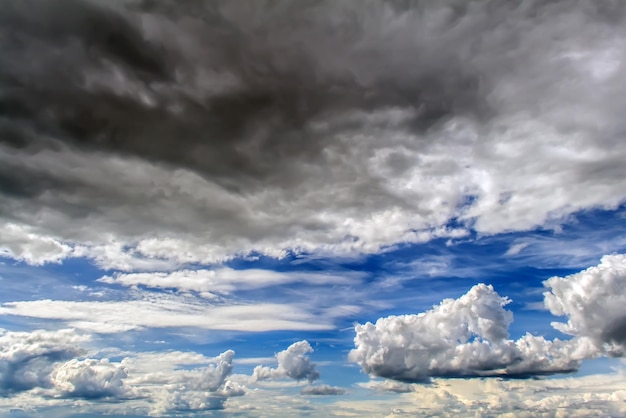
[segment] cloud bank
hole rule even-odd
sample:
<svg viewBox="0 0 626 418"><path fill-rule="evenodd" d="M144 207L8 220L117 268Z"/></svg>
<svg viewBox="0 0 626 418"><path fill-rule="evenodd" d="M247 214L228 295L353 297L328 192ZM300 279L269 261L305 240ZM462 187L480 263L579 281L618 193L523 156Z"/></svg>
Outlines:
<svg viewBox="0 0 626 418"><path fill-rule="evenodd" d="M330 395L342 395L346 393L346 390L342 388L328 385L310 385L305 387L301 389L300 394L305 395L323 396Z"/></svg>
<svg viewBox="0 0 626 418"><path fill-rule="evenodd" d="M207 358L197 353L184 352L160 353L129 353L120 361L113 361L108 358L81 358L90 352L83 346L92 340L90 336L68 329L57 331L10 332L4 330L0 338L0 394L18 401L20 396L32 396L61 401L81 399L92 402L97 406L97 402L134 402L141 399L150 401L140 406L140 410L154 414L202 410L223 409L227 398L245 395L245 387L228 380L232 372L233 350L228 350L214 358Z"/></svg>
<svg viewBox="0 0 626 418"><path fill-rule="evenodd" d="M442 3L387 1L349 2L262 2L254 6L238 1L197 2L193 4L62 0L60 4L9 0L0 12L2 37L12 41L0 44L0 110L0 174L3 235L2 254L34 264L57 261L71 256L87 256L103 266L132 270L150 260L163 263L217 262L251 252L280 257L289 252L372 253L395 243L422 242L439 237L461 237L471 230L486 234L554 226L579 209L615 207L626 198L624 127L624 7L621 3L585 1L573 9L567 1L510 3L453 1Z"/></svg>

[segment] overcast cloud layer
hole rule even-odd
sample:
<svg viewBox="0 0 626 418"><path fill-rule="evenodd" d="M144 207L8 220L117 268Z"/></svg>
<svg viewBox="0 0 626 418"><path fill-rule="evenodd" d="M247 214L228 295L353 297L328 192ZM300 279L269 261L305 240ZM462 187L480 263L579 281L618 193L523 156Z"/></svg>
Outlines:
<svg viewBox="0 0 626 418"><path fill-rule="evenodd" d="M211 262L253 251L281 257L285 250L371 252L398 242L422 242L440 236L462 236L467 229L490 233L554 225L579 208L614 207L626 197L625 147L622 139L624 100L624 6L619 2L582 2L574 8L567 1L514 3L489 1L403 2L218 2L110 2L65 0L56 2L6 1L0 12L2 36L0 67L2 130L0 149L4 254L33 263L56 261L69 256L88 256L109 267L133 270L144 256L174 260Z"/></svg>

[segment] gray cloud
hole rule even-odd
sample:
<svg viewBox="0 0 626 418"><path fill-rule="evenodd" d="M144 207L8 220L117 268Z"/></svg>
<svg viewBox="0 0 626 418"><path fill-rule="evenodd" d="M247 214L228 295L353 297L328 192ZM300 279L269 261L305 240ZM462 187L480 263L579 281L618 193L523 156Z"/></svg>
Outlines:
<svg viewBox="0 0 626 418"><path fill-rule="evenodd" d="M64 362L84 353L84 349L79 344L90 339L86 336L78 334L72 330L49 331L39 330L31 332L11 332L0 330L0 394L6 395L24 391L39 387L48 388L53 386L50 376L57 364Z"/></svg>
<svg viewBox="0 0 626 418"><path fill-rule="evenodd" d="M67 0L22 2L10 0L0 10L2 41L0 45L0 190L3 195L0 212L5 224L22 232L2 246L10 256L36 263L84 254L105 266L136 265L107 257L103 246L119 246L136 259L168 258L180 262L214 262L253 250L277 257L287 250L372 252L396 242L420 242L440 236L460 236L469 227L489 234L556 223L579 208L614 207L626 198L622 116L624 108L624 6L620 3L584 2L574 9L566 1L529 1L521 5L491 1L405 2L231 2L115 2ZM25 237L47 245L30 247L23 244ZM464 226L458 230L445 227L452 218Z"/></svg>
<svg viewBox="0 0 626 418"><path fill-rule="evenodd" d="M565 333L581 338L588 338L599 352L603 352L611 356L620 357L626 356L626 294L624 290L626 285L626 254L605 255L598 265L566 277L552 277L543 283L549 290L544 293L546 306L553 315L566 316L568 322L552 322L555 328Z"/></svg>
<svg viewBox="0 0 626 418"><path fill-rule="evenodd" d="M256 381L281 378L287 377L298 381L306 379L311 383L320 377L315 364L311 362L307 354L314 351L307 341L303 340L293 344L283 351L276 353L276 358L278 362L278 367L272 368L265 366L258 366L254 368L252 377Z"/></svg>

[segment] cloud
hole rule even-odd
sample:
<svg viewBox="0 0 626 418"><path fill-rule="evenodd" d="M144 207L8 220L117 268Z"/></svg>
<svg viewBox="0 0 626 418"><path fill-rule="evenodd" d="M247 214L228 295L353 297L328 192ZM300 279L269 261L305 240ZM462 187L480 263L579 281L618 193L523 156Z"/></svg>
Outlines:
<svg viewBox="0 0 626 418"><path fill-rule="evenodd" d="M624 384L626 379L623 373L615 373L556 379L536 379L518 380L496 379L434 379L431 385L413 385L414 390L410 393L360 400L342 399L334 403L333 410L351 414L357 416L464 416L540 417L569 416L579 417L600 416L622 416L626 412Z"/></svg>
<svg viewBox="0 0 626 418"><path fill-rule="evenodd" d="M62 243L58 240L48 236L41 236L34 233L30 232L28 227L8 223L0 226L0 233L3 237L3 242L0 247L0 256L3 256L26 262L33 265L39 265L50 262L59 262L72 254L72 247Z"/></svg>
<svg viewBox="0 0 626 418"><path fill-rule="evenodd" d="M617 357L626 356L626 254L621 254L603 256L599 265L565 277L552 277L543 283L549 290L544 293L546 307L556 316L567 316L567 322L552 322L553 326L560 331L578 337L585 337L590 339L598 350Z"/></svg>
<svg viewBox="0 0 626 418"><path fill-rule="evenodd" d="M520 243L516 243L510 246L509 248L504 255L506 256L510 256L517 255L526 248L529 244L526 242L522 242Z"/></svg>
<svg viewBox="0 0 626 418"><path fill-rule="evenodd" d="M210 296L214 293L223 294L228 294L236 290L244 290L255 289L292 283L302 283L321 286L326 285L346 285L358 283L358 275L346 273L332 274L326 273L290 272L286 273L260 269L252 269L236 270L229 268L223 267L215 270L181 270L168 273L162 272L144 273L116 274L112 276L104 276L97 281L112 284L119 284L125 286L132 286L141 285L152 288L175 289L182 291L191 291Z"/></svg>
<svg viewBox="0 0 626 418"><path fill-rule="evenodd" d="M387 379L381 381L377 380L372 380L358 385L369 389L381 392L406 393L413 392L415 388L414 384L410 384Z"/></svg>
<svg viewBox="0 0 626 418"><path fill-rule="evenodd" d="M593 348L586 344L586 340L564 341L557 339L550 341L528 334L515 341L508 339L508 328L513 319L512 313L504 308L510 301L498 295L491 286L479 284L472 287L468 292L457 299L446 299L430 310L416 315L391 316L378 319L376 323L356 324L355 348L349 353L349 358L360 365L364 371L370 375L409 382L421 382L433 377L483 377L496 376L519 377L577 371L581 360L594 354Z"/></svg>
<svg viewBox="0 0 626 418"><path fill-rule="evenodd" d="M160 351L156 352L149 352L133 353L133 355L125 357L120 363L133 374L141 374L152 373L156 371L162 371L188 368L212 362L211 358L198 353L186 351Z"/></svg>
<svg viewBox="0 0 626 418"><path fill-rule="evenodd" d="M234 350L228 350L214 358L206 358L196 353L175 352L169 353L163 356L159 353L143 353L124 359L121 363L128 368L129 374L136 373L134 377L128 378L128 383L134 385L137 391L153 399L154 404L151 410L152 414L162 414L174 412L197 411L223 409L225 401L230 397L243 396L245 392L245 388L237 383L226 379L232 374ZM196 367L189 369L180 369L179 366L197 364L198 360L205 364L201 367ZM156 364L152 362L152 358L156 360Z"/></svg>
<svg viewBox="0 0 626 418"><path fill-rule="evenodd" d="M82 360L72 359L56 367L50 376L53 384L63 397L76 397L88 399L113 398L117 399L130 398L135 396L132 390L124 382L128 375L124 367L118 364L111 363L108 359L88 359Z"/></svg>
<svg viewBox="0 0 626 418"><path fill-rule="evenodd" d="M463 237L470 229L486 234L555 226L581 208L614 208L626 199L625 148L622 136L625 98L623 4L586 2L586 7L571 8L568 1L493 4L489 2L416 4L392 1L343 4L329 1L293 5L287 2L266 2L252 9L239 2L201 2L194 4L63 0L64 8L36 0L35 7L13 0L0 13L3 34L13 40L0 48L1 109L0 180L2 187L1 222L14 232L4 235L2 254L34 264L57 261L78 252L101 264L125 270L151 270L147 264L216 263L253 252L280 258L291 252L372 253L395 243L424 242L437 237ZM119 246L122 252L100 253L109 246Z"/></svg>
<svg viewBox="0 0 626 418"><path fill-rule="evenodd" d="M256 381L288 377L298 381L305 379L312 382L319 378L319 373L316 368L315 364L311 362L307 354L315 351L306 340L294 343L284 350L275 354L278 364L278 368L272 368L265 366L258 366L254 368L252 377Z"/></svg>
<svg viewBox="0 0 626 418"><path fill-rule="evenodd" d="M323 384L325 385L310 385L305 387L301 389L300 394L305 395L323 396L332 395L342 395L346 393L345 389L339 387Z"/></svg>
<svg viewBox="0 0 626 418"><path fill-rule="evenodd" d="M66 301L44 300L13 302L4 303L0 308L0 315L12 315L65 321L73 327L99 333L115 333L145 328L196 327L202 329L244 331L257 332L275 330L323 330L332 328L333 313L319 315L298 304L257 303L253 304L211 304L203 299L170 295L163 295L148 293L140 293L138 299L122 301Z"/></svg>
<svg viewBox="0 0 626 418"><path fill-rule="evenodd" d="M29 409L44 406L50 407L68 405L65 401L73 402L73 406L88 406L91 412L106 412L98 407L100 401L108 405L119 405L119 412L128 411L129 404L139 413L165 413L198 410L223 409L226 399L245 395L245 387L228 379L232 372L234 351L228 350L213 358L192 352L125 352L121 361L112 361L108 358L80 358L89 353L82 345L92 340L90 336L67 329L56 331L11 332L2 330L0 337L0 394L9 399L11 407L17 406ZM76 397L86 401L76 403ZM4 406L0 401L0 410Z"/></svg>
<svg viewBox="0 0 626 418"><path fill-rule="evenodd" d="M48 388L52 385L50 375L57 364L84 353L84 349L79 345L90 340L89 336L78 334L74 330L66 329L67 330L52 331L38 330L31 332L15 332L0 330L0 394L10 394L28 390L38 387Z"/></svg>

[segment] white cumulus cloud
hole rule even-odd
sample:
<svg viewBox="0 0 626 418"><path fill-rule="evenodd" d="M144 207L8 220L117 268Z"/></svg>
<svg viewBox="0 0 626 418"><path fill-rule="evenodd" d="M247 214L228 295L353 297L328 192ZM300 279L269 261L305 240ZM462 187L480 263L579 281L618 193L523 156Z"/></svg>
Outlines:
<svg viewBox="0 0 626 418"><path fill-rule="evenodd" d="M8 302L0 305L0 315L10 315L61 320L73 327L99 333L114 333L145 328L196 327L202 329L245 331L296 330L316 330L331 329L333 317L342 314L331 312L323 316L316 315L300 304L253 303L247 304L210 304L203 299L151 294L143 294L144 298L124 301L69 301L47 300Z"/></svg>
<svg viewBox="0 0 626 418"><path fill-rule="evenodd" d="M598 350L613 356L626 356L626 254L605 255L599 264L577 273L564 277L552 277L543 283L550 290L544 293L546 306L552 314L567 317L567 322L552 322L555 328L565 333L579 337L587 337L594 343Z"/></svg>
<svg viewBox="0 0 626 418"><path fill-rule="evenodd" d="M298 381L306 379L310 382L317 380L320 376L315 364L310 361L308 354L314 351L308 342L304 340L291 345L286 349L275 354L279 367L273 368L266 366L257 366L253 371L253 379L258 381L263 380L288 377Z"/></svg>
<svg viewBox="0 0 626 418"><path fill-rule="evenodd" d="M89 359L81 360L73 359L69 361L61 364L55 368L51 375L52 383L62 396L67 397L77 397L89 399L110 398L120 399L133 397L134 393L124 382L128 375L125 369L122 365L113 363L106 359Z"/></svg>
<svg viewBox="0 0 626 418"><path fill-rule="evenodd" d="M51 387L50 375L57 364L83 354L84 350L80 344L89 341L89 336L76 333L73 329L53 331L38 330L31 332L13 332L0 330L0 394L13 393L32 389L38 387Z"/></svg>
<svg viewBox="0 0 626 418"><path fill-rule="evenodd" d="M410 382L425 381L432 377L519 376L568 372L578 369L580 362L589 353L576 342L558 340L550 341L527 334L516 341L508 339L508 328L513 319L511 312L504 309L510 300L498 295L491 286L479 284L457 299L446 299L430 310L416 315L391 316L378 319L376 323L356 324L355 348L349 353L349 358L359 364L365 372L375 376Z"/></svg>

